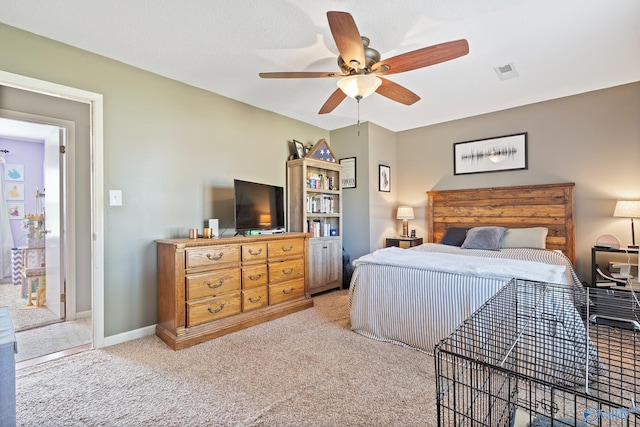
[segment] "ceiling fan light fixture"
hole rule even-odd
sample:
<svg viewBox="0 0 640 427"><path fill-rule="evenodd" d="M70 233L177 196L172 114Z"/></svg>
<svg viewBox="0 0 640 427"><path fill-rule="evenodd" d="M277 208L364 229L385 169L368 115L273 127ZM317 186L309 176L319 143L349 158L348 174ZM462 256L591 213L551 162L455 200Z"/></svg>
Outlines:
<svg viewBox="0 0 640 427"><path fill-rule="evenodd" d="M354 75L341 78L337 83L337 86L348 96L357 99L365 98L375 92L383 81L378 77L373 75L359 74L361 75Z"/></svg>

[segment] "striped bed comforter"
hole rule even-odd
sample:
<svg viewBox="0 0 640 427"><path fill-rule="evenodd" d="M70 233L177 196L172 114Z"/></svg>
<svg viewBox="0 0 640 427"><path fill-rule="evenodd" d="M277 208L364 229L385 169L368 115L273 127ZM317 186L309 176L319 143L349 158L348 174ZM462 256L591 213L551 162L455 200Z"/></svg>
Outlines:
<svg viewBox="0 0 640 427"><path fill-rule="evenodd" d="M384 264L379 258L386 255L392 258L400 251L412 251L410 256L418 256L420 252L441 252L458 256L460 265L466 259L475 262L482 258L530 261L564 267L562 271L563 283L574 291L570 294L582 298L584 290L569 260L560 252L538 249L503 249L499 251L473 250L437 244L427 244L409 249L386 248L354 261L355 268L349 291L349 307L352 330L369 338L401 345L432 354L434 347L508 282L511 277L483 272L461 274L455 270L433 269L419 263L394 261ZM535 277L518 277L530 280L541 280ZM583 304L585 300L575 300L576 305Z"/></svg>

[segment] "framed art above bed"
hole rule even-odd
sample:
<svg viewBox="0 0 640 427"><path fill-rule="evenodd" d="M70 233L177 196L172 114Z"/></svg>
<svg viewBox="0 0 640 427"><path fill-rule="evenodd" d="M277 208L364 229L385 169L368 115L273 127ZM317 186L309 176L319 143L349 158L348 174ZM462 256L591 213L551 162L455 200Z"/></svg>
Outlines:
<svg viewBox="0 0 640 427"><path fill-rule="evenodd" d="M510 228L546 227L548 231L546 242L546 249L561 250L574 266L576 261L574 215L574 183L553 184L449 190L437 190L427 191L427 242L434 243L439 241L448 228L468 228L484 226L496 226Z"/></svg>
<svg viewBox="0 0 640 427"><path fill-rule="evenodd" d="M522 133L478 140L454 143L454 175L527 169L528 168L527 155L527 132Z"/></svg>

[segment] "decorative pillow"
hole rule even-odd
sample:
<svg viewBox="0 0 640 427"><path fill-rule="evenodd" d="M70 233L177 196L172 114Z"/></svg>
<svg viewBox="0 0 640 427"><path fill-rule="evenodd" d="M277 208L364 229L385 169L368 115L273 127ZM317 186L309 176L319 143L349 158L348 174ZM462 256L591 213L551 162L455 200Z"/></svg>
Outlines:
<svg viewBox="0 0 640 427"><path fill-rule="evenodd" d="M508 229L503 236L501 243L501 248L535 248L546 249L546 239L548 232L548 228L544 227L533 227L531 228L520 228Z"/></svg>
<svg viewBox="0 0 640 427"><path fill-rule="evenodd" d="M466 237L469 228L447 228L439 243L441 244L460 247L463 243Z"/></svg>
<svg viewBox="0 0 640 427"><path fill-rule="evenodd" d="M507 229L503 227L474 227L469 230L465 239L461 247L464 249L475 249L496 250L500 250L500 241Z"/></svg>

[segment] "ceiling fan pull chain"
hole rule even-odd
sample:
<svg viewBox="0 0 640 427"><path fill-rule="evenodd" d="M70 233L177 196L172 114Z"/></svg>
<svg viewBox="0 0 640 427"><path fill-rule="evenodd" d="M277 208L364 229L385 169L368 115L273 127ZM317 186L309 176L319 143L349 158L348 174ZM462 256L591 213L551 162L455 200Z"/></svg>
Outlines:
<svg viewBox="0 0 640 427"><path fill-rule="evenodd" d="M357 122L358 132L358 136L360 136L360 114L359 105L361 97L360 96L356 96L357 104Z"/></svg>

